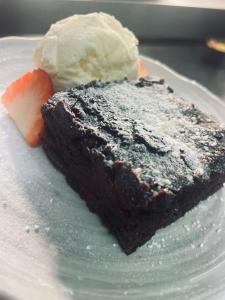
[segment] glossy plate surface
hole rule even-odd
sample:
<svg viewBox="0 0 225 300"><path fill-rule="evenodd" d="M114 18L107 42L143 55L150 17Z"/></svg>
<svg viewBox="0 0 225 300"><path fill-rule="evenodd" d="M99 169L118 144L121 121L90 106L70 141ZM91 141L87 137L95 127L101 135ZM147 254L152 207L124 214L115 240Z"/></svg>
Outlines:
<svg viewBox="0 0 225 300"><path fill-rule="evenodd" d="M90 212L78 195L71 190L60 173L54 169L45 156L41 148L31 149L24 142L14 125L3 112L2 106L0 106L0 292L9 295L12 299L35 300L45 299L50 300L78 299L87 300L140 299L144 300L177 299L225 299L225 189L223 188L211 197L199 205L175 223L160 231L146 244L128 257L121 251L115 240L100 223L98 217ZM193 102L203 110L214 115L221 123L225 118L225 105L205 88L181 76L158 62L148 58L143 58L150 74L164 77L177 93ZM0 92L13 80L25 72L33 68L32 54L39 39L7 38L0 40Z"/></svg>

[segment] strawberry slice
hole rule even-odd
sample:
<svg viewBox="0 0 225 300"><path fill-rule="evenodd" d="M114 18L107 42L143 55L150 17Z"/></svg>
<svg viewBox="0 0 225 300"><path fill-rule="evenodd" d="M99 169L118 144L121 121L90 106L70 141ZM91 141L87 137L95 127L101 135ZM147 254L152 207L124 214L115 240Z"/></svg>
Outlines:
<svg viewBox="0 0 225 300"><path fill-rule="evenodd" d="M27 142L30 146L34 146L38 145L42 136L44 128L44 125L41 113L41 107L53 93L52 81L47 73L41 69L37 69L27 73L17 80L12 83L6 90L2 97L2 102L8 112L9 116L11 117L22 134Z"/></svg>
<svg viewBox="0 0 225 300"><path fill-rule="evenodd" d="M146 77L148 74L148 72L144 64L144 61L141 59L140 58L139 65L138 75L139 79L141 77Z"/></svg>

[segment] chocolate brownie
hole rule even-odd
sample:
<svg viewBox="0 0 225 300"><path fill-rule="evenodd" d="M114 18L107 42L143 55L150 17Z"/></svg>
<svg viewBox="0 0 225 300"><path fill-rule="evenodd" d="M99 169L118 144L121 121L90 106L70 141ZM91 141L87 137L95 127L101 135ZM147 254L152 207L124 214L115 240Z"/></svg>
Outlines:
<svg viewBox="0 0 225 300"><path fill-rule="evenodd" d="M98 214L103 222L116 237L120 245L126 254L130 254L152 237L158 229L166 226L183 215L200 201L206 198L220 188L225 179L225 129L212 118L203 113L194 105L174 94L173 90L165 84L163 80L153 79L141 79L136 82L106 82L96 81L53 95L43 107L42 112L46 128L43 140L43 146L49 158L58 169L62 171L71 187L81 195L90 209Z"/></svg>

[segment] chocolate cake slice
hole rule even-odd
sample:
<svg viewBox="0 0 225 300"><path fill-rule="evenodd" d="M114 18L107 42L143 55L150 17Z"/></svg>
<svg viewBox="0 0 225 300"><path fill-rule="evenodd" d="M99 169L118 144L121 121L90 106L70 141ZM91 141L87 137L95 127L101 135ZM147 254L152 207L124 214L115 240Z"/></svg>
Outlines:
<svg viewBox="0 0 225 300"><path fill-rule="evenodd" d="M42 111L46 129L43 141L43 146L49 158L58 169L63 172L68 182L74 190L78 192L85 201L90 209L98 214L103 222L116 237L120 245L127 255L131 253L138 247L142 245L152 237L157 230L169 224L182 216L199 202L220 188L225 179L225 130L212 118L204 114L192 104L175 95L170 87L165 85L163 80L149 79L142 79L137 82L92 82L67 91L57 93L43 106Z"/></svg>

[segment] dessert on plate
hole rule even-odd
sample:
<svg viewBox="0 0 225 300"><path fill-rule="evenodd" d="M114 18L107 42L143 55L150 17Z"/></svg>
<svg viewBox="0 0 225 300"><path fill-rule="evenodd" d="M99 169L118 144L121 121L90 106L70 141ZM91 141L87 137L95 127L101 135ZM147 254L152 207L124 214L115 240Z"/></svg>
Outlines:
<svg viewBox="0 0 225 300"><path fill-rule="evenodd" d="M208 196L220 188L225 179L225 128L187 101L178 96L160 79L144 77L147 73L138 53L138 42L133 33L126 29L113 17L103 13L94 13L86 15L76 15L60 21L53 25L38 45L33 58L38 69L27 73L8 87L2 97L3 104L30 146L35 146L41 142L47 155L52 162L65 176L72 188L80 194L91 210L98 214L102 221L116 237L125 253L130 254L152 237L157 230L166 226L180 217Z"/></svg>
<svg viewBox="0 0 225 300"><path fill-rule="evenodd" d="M198 110L194 105L175 95L171 89L162 80L152 79L141 79L135 82L107 82L95 81L64 92L55 93L42 108L45 126L45 131L43 139L43 146L49 158L53 163L65 176L70 186L81 195L90 209L99 215L103 222L117 238L125 253L129 254L152 237L157 230L166 226L180 217L202 200L220 188L225 179L225 129L213 120Z"/></svg>

